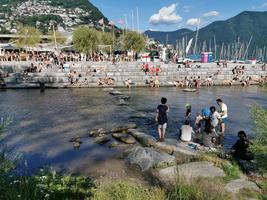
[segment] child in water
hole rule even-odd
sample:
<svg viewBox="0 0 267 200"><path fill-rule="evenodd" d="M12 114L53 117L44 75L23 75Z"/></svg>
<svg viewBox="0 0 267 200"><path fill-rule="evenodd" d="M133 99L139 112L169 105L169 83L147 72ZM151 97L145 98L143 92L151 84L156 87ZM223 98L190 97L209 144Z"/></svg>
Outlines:
<svg viewBox="0 0 267 200"><path fill-rule="evenodd" d="M191 113L191 105L190 104L186 104L185 107L186 108L185 121L190 121Z"/></svg>
<svg viewBox="0 0 267 200"><path fill-rule="evenodd" d="M161 103L157 108L157 114L155 119L158 124L158 131L159 137L158 141L161 142L163 142L165 138L165 136L167 125L167 120L168 122L167 115L168 111L169 113L169 108L166 104L167 102L167 98L163 97L162 96Z"/></svg>
<svg viewBox="0 0 267 200"><path fill-rule="evenodd" d="M195 127L195 132L196 142L200 142L201 138L201 122L203 118L202 117L200 113L198 113L196 114L195 125L194 123Z"/></svg>

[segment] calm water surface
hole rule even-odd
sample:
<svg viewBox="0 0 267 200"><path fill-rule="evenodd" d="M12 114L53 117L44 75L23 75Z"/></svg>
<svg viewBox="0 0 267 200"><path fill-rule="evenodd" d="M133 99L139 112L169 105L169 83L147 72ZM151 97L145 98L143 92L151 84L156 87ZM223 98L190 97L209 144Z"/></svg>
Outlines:
<svg viewBox="0 0 267 200"><path fill-rule="evenodd" d="M114 169L110 163L118 167L117 170L121 170L119 166L124 165L116 158L117 150L112 149L94 144L92 140L86 136L80 149L75 150L68 141L72 136L82 136L87 134L88 130L92 129L96 127L110 128L125 122L133 122L137 123L140 129L155 136L157 135L155 123L154 125L155 110L162 96L167 97L170 108L169 119L169 126L167 132L167 137L176 138L179 128L182 124L185 111L184 105L189 102L192 106L193 116L203 108L216 105L215 98L222 98L228 106L229 112L229 122L227 123L226 138L226 148L230 147L236 139L236 134L241 128L253 136L252 125L250 117L250 107L255 103L267 108L267 98L266 94L262 88L252 86L248 88L236 87L229 88L225 87L204 88L196 93L185 93L181 89L173 88L167 88L153 89L147 88L119 89L125 94L131 96L127 106L119 106L117 98L108 94L101 89L68 89L46 90L44 94L37 90L12 90L0 91L0 116L7 116L12 117L13 121L4 134L0 136L1 143L1 147L7 147L23 153L27 162L27 167L31 172L44 165L51 166L63 170L85 174L91 174L104 168L108 171ZM134 119L130 117L137 114L144 114L148 117L145 119Z"/></svg>

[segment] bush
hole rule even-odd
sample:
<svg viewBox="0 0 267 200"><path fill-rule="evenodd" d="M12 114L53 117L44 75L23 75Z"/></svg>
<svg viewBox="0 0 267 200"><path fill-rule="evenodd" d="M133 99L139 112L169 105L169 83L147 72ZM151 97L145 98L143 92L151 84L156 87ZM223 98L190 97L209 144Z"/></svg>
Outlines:
<svg viewBox="0 0 267 200"><path fill-rule="evenodd" d="M89 178L80 176L68 176L57 173L55 171L41 170L38 174L27 177L28 176L20 176L18 177L6 174L0 174L0 199L13 200L21 199L28 200L39 200L48 199L52 200L69 199L82 200L90 197L92 193L92 189L94 185L93 181Z"/></svg>
<svg viewBox="0 0 267 200"><path fill-rule="evenodd" d="M254 123L254 128L256 135L256 137L254 141L254 145L251 146L252 150L253 151L255 155L255 159L261 168L266 172L267 170L267 122L267 109L262 108L258 106L253 106L251 110L252 116Z"/></svg>
<svg viewBox="0 0 267 200"><path fill-rule="evenodd" d="M251 110L253 121L254 119L254 129L256 133L256 137L257 143L265 145L267 145L267 109L262 108L258 106L254 105Z"/></svg>

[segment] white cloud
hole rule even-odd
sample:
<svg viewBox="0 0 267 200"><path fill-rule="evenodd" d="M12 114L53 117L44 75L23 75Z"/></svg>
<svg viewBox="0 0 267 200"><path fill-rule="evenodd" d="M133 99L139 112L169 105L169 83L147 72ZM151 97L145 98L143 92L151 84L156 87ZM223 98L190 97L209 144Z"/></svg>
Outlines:
<svg viewBox="0 0 267 200"><path fill-rule="evenodd" d="M182 19L182 17L176 13L177 4L173 4L167 7L163 7L155 14L150 17L149 22L150 24L154 25L158 25L162 24L167 25L175 24L181 21Z"/></svg>
<svg viewBox="0 0 267 200"><path fill-rule="evenodd" d="M186 25L191 26L197 26L198 24L199 22L200 24L200 19L198 18L192 18L188 20L187 19Z"/></svg>
<svg viewBox="0 0 267 200"><path fill-rule="evenodd" d="M204 13L203 16L206 17L215 17L219 15L220 13L217 11L209 11L211 12Z"/></svg>

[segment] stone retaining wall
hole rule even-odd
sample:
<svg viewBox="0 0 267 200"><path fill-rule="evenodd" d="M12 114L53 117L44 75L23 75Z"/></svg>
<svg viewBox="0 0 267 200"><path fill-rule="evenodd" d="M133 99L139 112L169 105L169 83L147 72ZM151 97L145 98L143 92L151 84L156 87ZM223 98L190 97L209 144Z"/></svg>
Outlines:
<svg viewBox="0 0 267 200"><path fill-rule="evenodd" d="M195 77L199 77L204 80L207 77L212 76L213 81L217 85L223 84L223 82L232 80L234 76L231 70L236 66L245 66L245 70L244 77L251 76L253 80L257 80L262 76L267 76L267 71L262 71L261 64L252 65L250 64L242 64L228 63L227 68L222 68L221 72L217 75L215 75L219 69L215 63L195 63L190 68L186 68L182 65L176 64L161 64L162 71L159 75L161 85L168 86L170 81L181 80L185 78ZM145 86L145 76L141 68L142 63L135 62L123 63L112 65L111 63L103 62L94 63L92 62L79 62L73 63L69 62L70 70L74 71L82 75L81 82L87 77L88 83L83 87L96 87L98 79L102 77L110 77L114 78L116 82L116 86L123 86L123 81L129 78L139 86ZM4 71L9 73L9 77L5 79L8 87L38 87L40 82L45 82L47 86L54 87L68 87L70 86L66 72L62 72L58 65L44 70L40 73L29 73L27 77L22 77L22 71L29 66L30 66L31 62L0 62L0 70ZM93 69L97 69L101 68L106 70L93 76L87 73L90 68ZM149 64L156 66L158 64L152 63ZM196 66L198 65L202 66L199 68Z"/></svg>

